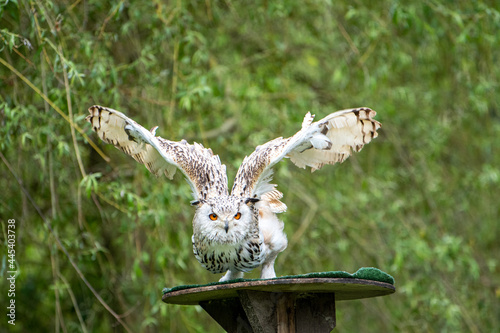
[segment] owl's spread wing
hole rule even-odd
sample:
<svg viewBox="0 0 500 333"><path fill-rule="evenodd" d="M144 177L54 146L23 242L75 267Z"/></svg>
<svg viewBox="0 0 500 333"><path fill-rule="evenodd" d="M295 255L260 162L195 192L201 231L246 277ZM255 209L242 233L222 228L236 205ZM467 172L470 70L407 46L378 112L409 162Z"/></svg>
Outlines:
<svg viewBox="0 0 500 333"><path fill-rule="evenodd" d="M285 206L280 207L280 196L278 191L274 189L276 185L270 184L272 177L272 167L285 157L289 157L292 162L299 167L304 168L308 165L313 172L326 164L333 164L343 161L348 158L353 150L357 152L366 144L376 137L381 124L373 118L377 113L369 108L357 108L335 112L316 122L313 122L314 116L307 112L302 124L302 129L290 138L278 138L257 147L251 155L245 158L237 173L231 195L260 198L268 201L272 198L276 212L284 211Z"/></svg>
<svg viewBox="0 0 500 333"><path fill-rule="evenodd" d="M93 106L89 108L90 115L85 119L92 124L93 129L104 142L112 144L117 148L134 158L138 162L144 164L148 170L157 176L164 174L171 180L176 171L176 167L180 169L185 176L192 189L195 200L204 200L209 198L228 194L227 178L225 165L222 165L218 156L213 154L211 149L207 149L198 143L189 144L184 140L180 142L167 140L155 135L156 127L149 131L119 111L99 106Z"/></svg>

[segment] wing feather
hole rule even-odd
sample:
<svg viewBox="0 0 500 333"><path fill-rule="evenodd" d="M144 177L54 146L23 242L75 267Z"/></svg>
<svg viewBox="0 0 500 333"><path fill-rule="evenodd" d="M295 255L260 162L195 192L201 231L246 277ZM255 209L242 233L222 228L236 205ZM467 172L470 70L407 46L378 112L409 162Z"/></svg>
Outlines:
<svg viewBox="0 0 500 333"><path fill-rule="evenodd" d="M299 167L304 168L308 165L313 172L326 164L333 164L341 162L348 158L353 151L359 152L364 145L378 136L377 131L382 124L373 119L377 112L365 107L335 112L316 122L313 122L314 115L307 113L302 124L302 129L290 138L278 138L258 147L251 155L245 158L237 173L231 194L246 197L257 197L268 201L272 200L274 205L278 205L279 199L276 194L275 185L270 184L272 177L272 167L285 157L289 157L292 162ZM266 193L274 193L270 196Z"/></svg>
<svg viewBox="0 0 500 333"><path fill-rule="evenodd" d="M119 111L95 105L88 109L90 114L86 119L91 124L93 129L104 142L112 144L117 148L134 158L138 162L145 165L148 170L157 176L164 174L171 180L177 169L181 169L192 189L195 200L206 199L217 196L228 194L226 167L222 165L218 156L213 154L211 149L206 149L200 144L189 144L184 140L178 142L167 140L155 135L157 127L149 131Z"/></svg>

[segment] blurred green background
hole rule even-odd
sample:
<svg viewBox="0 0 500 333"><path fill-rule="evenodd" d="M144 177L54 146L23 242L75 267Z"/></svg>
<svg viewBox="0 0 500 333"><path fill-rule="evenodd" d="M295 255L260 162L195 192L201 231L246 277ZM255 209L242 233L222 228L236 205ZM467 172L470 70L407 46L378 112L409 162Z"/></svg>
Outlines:
<svg viewBox="0 0 500 333"><path fill-rule="evenodd" d="M282 215L289 240L288 249L277 258L277 275L336 270L354 272L362 266L375 266L395 276L397 293L388 297L337 303L337 332L500 332L500 188L500 89L500 4L496 1L317 1L299 0L277 1L173 1L21 0L0 2L0 160L1 274L0 290L2 307L7 306L7 219L16 219L16 259L18 263L15 328L2 316L0 326L14 332L126 332L221 332L220 327L199 308L167 305L161 302L162 287L215 281L220 277L202 269L192 254L190 188L179 174L171 181L150 175L145 168L112 147L101 143L84 120L88 107L96 103L122 111L146 127L159 126L158 135L173 140L197 141L213 149L227 166L230 184L242 159L258 145L276 137L295 134L307 110L321 117L337 110L361 106L373 107L383 125L378 138L341 165L327 166L313 174L282 161L275 169L275 179L289 209ZM89 138L110 160L106 161L89 143ZM258 277L257 269L247 277ZM63 253L56 237L68 252Z"/></svg>

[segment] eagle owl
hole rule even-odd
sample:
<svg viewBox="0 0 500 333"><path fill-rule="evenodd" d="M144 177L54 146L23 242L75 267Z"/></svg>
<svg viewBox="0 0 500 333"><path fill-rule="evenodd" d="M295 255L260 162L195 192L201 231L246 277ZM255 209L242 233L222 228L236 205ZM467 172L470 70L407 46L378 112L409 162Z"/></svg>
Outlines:
<svg viewBox="0 0 500 333"><path fill-rule="evenodd" d="M308 166L314 171L325 165L344 161L353 151L359 151L376 136L381 124L373 118L377 112L365 107L335 112L316 122L309 111L305 116L300 130L290 138L277 138L257 147L251 155L245 157L236 175L232 189L229 194L226 168L212 151L196 143L190 144L184 140L179 142L167 140L155 135L157 127L149 131L119 111L100 106L89 107L90 114L86 119L100 138L105 142L113 145L146 166L148 170L157 176L164 174L171 179L178 168L184 174L191 187L194 199L191 204L197 208L193 220L192 244L195 256L204 268L213 273L225 273L219 281L225 281L242 277L244 273L262 265L261 278L275 278L274 263L277 255L288 246L283 223L276 214L286 211L286 205L280 201L282 195L271 182L274 165L287 156L298 167L304 168Z"/></svg>

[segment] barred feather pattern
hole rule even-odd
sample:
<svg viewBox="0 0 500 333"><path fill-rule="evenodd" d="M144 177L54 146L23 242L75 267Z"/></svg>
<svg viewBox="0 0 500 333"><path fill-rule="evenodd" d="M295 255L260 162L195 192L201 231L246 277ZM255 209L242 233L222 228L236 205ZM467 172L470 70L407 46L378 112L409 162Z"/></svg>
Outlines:
<svg viewBox="0 0 500 333"><path fill-rule="evenodd" d="M258 266L262 266L261 278L275 278L274 264L276 256L287 247L287 238L283 231L284 225L277 217L277 213L285 212L288 207L281 201L283 194L271 183L274 165L286 157L299 167L304 168L308 166L314 171L325 165L343 162L354 151L359 152L365 144L376 138L380 123L372 118L377 114L369 108L352 109L335 112L316 122L309 111L305 116L300 130L290 138L277 138L257 147L251 155L245 157L236 175L232 190L229 196L226 168L212 151L196 143L190 144L183 140L179 142L168 140L155 135L157 127L149 131L119 111L99 106L94 106L89 109L90 114L86 119L100 138L105 142L113 145L136 160L157 176L164 174L171 179L178 168L185 176L192 189L196 210L193 220L192 244L195 257L205 269L213 273L226 273L219 281L226 281L236 278Z"/></svg>
<svg viewBox="0 0 500 333"><path fill-rule="evenodd" d="M377 130L381 127L381 123L373 119L377 113L369 108L358 108L358 109L339 111L328 116L317 122L317 125L322 134L326 136L331 143L330 147L326 149L316 149L314 146L307 150L301 152L296 150L288 153L291 161L300 168L311 167L312 173L327 164L343 163L353 152L359 152L365 145L378 136Z"/></svg>
<svg viewBox="0 0 500 333"><path fill-rule="evenodd" d="M90 115L85 119L92 124L93 129L102 140L113 145L140 163L145 165L148 170L157 176L164 174L171 179L178 167L186 177L193 191L193 195L196 200L204 200L214 197L228 195L226 168L221 162L218 156L213 154L212 150L204 148L201 144L189 144L184 140L177 142L164 139L154 135L155 129L149 131L119 111L99 106L93 106L89 109Z"/></svg>
<svg viewBox="0 0 500 333"><path fill-rule="evenodd" d="M376 112L366 107L339 111L331 114L317 122L313 122L314 116L307 112L302 125L302 129L293 136L285 139L280 137L256 148L252 154L245 158L237 173L231 193L235 195L259 198L263 195L274 190L275 185L270 184L272 177L272 167L282 159L287 157L300 168L311 167L311 172L319 169L326 164L333 164L345 161L353 151L359 152L363 146L378 136L377 130L381 127L381 123L374 119Z"/></svg>

